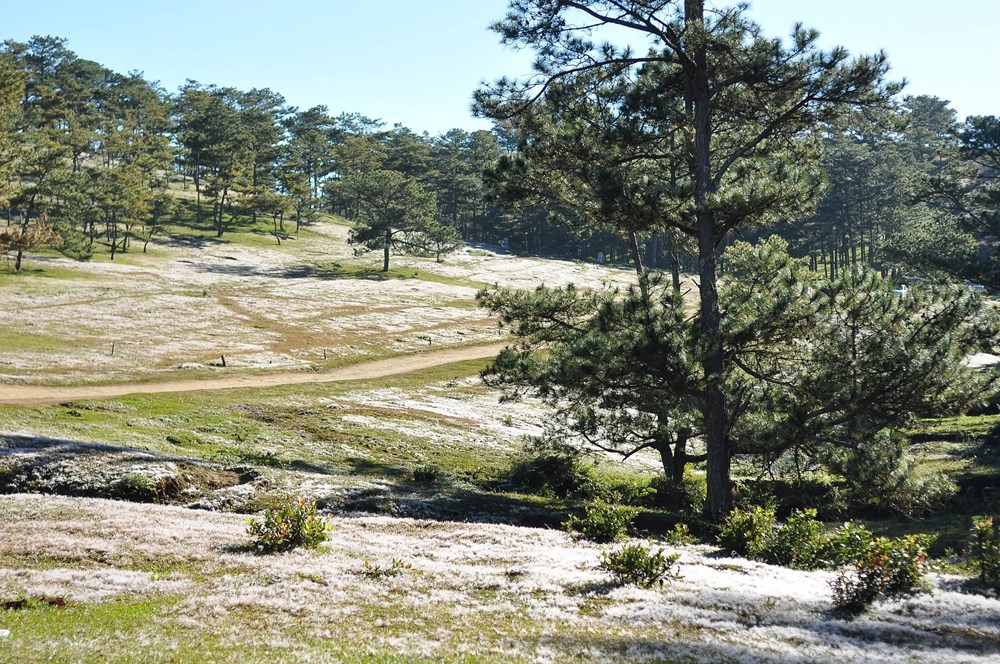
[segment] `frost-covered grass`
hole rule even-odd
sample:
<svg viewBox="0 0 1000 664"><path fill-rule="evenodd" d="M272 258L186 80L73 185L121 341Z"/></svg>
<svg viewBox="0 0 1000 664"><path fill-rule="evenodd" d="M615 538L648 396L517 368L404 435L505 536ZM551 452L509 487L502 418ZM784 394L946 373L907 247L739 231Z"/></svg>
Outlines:
<svg viewBox="0 0 1000 664"><path fill-rule="evenodd" d="M367 516L335 516L331 542L318 550L259 557L239 549L246 539L244 519L235 515L97 500L17 495L0 498L0 594L4 599L43 598L66 600L63 608L38 602L20 610L0 612L0 630L11 630L0 646L7 661L88 660L142 661L176 659L315 661L342 658L364 662L396 657L406 661L695 661L988 662L1000 656L1000 601L949 591L947 579L934 578L931 594L876 605L872 613L850 623L830 614L829 573L795 571L719 556L708 546L679 547L681 579L658 589L615 588L598 566L601 552L611 548L574 540L563 532L489 524L435 522ZM373 577L364 565L388 567L394 561L402 562L400 575Z"/></svg>
<svg viewBox="0 0 1000 664"><path fill-rule="evenodd" d="M441 264L427 258L399 257L388 274L381 274L378 256L354 257L345 225L326 221L307 227L279 246L262 231L230 233L220 242L208 230L172 225L153 244L154 252L121 254L113 263L101 255L81 264L51 253L29 256L25 274L11 276L0 270L0 342L0 383L73 384L146 381L219 374L222 355L226 356L226 373L284 370L321 370L364 360L450 346L497 341L496 324L475 305L475 292L487 283L531 287L541 280L552 285L570 282L597 288L605 282L625 284L634 278L628 271L601 266L460 251Z"/></svg>

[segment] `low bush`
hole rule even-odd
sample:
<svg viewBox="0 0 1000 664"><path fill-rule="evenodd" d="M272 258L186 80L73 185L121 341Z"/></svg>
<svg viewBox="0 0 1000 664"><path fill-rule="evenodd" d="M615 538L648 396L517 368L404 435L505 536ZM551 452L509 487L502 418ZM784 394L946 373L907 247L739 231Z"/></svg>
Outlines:
<svg viewBox="0 0 1000 664"><path fill-rule="evenodd" d="M248 519L247 535L251 538L250 547L262 553L269 553L292 550L299 547L316 548L328 539L330 526L325 519L317 515L315 502L309 502L303 497L292 499L275 500L274 504L264 512L263 520Z"/></svg>
<svg viewBox="0 0 1000 664"><path fill-rule="evenodd" d="M893 539L878 537L871 540L864 555L853 563L852 568L844 571L831 582L835 606L844 613L855 615L862 613L875 601L880 598L912 595L924 589L923 576L926 570L928 538L916 535Z"/></svg>
<svg viewBox="0 0 1000 664"><path fill-rule="evenodd" d="M666 543L675 546L694 544L698 542L698 538L692 535L686 523L677 523L672 530L666 532L661 539Z"/></svg>
<svg viewBox="0 0 1000 664"><path fill-rule="evenodd" d="M705 501L707 488L704 477L685 473L680 484L674 484L663 474L656 476L649 485L652 490L651 499L652 506L660 507L691 515L697 515L701 513Z"/></svg>
<svg viewBox="0 0 1000 664"><path fill-rule="evenodd" d="M549 497L591 499L600 493L598 483L594 476L592 466L582 461L578 453L561 449L544 449L523 453L515 460L507 473L506 484L514 490L537 494Z"/></svg>
<svg viewBox="0 0 1000 664"><path fill-rule="evenodd" d="M681 578L677 566L679 553L667 554L660 548L654 551L649 547L640 543L631 543L623 546L620 550L606 552L601 555L599 567L611 574L617 585L635 585L645 588L663 584L667 580Z"/></svg>
<svg viewBox="0 0 1000 664"><path fill-rule="evenodd" d="M823 559L830 567L838 567L851 564L863 558L867 553L874 536L864 525L852 521L848 521L826 536L824 547Z"/></svg>
<svg viewBox="0 0 1000 664"><path fill-rule="evenodd" d="M412 565L399 559L392 559L388 565L373 564L366 560L364 563L364 568L360 573L368 579L374 580L397 576L401 575L404 571L412 568Z"/></svg>
<svg viewBox="0 0 1000 664"><path fill-rule="evenodd" d="M633 477L614 477L610 478L594 477L597 488L597 495L606 498L616 497L622 504L637 506L649 505L658 491L653 485L650 478L641 476Z"/></svg>
<svg viewBox="0 0 1000 664"><path fill-rule="evenodd" d="M770 507L753 506L747 509L735 509L726 518L721 525L717 539L717 544L730 554L761 561L767 552L769 552L777 525L774 509Z"/></svg>
<svg viewBox="0 0 1000 664"><path fill-rule="evenodd" d="M824 525L816 519L816 509L807 509L792 512L785 523L777 526L771 536L766 553L769 562L796 569L813 569L823 566L826 546L826 538L823 533Z"/></svg>
<svg viewBox="0 0 1000 664"><path fill-rule="evenodd" d="M638 508L621 505L614 501L610 502L601 499L597 499L585 508L584 516L580 517L573 515L561 525L569 532L578 532L588 539L599 542L607 542L621 540L626 534L627 528L638 513Z"/></svg>
<svg viewBox="0 0 1000 664"><path fill-rule="evenodd" d="M817 519L815 509L793 511L784 523L777 521L773 508L756 506L748 509L733 511L721 525L717 543L727 551L742 557L799 569L835 568L853 564L869 555L876 537L862 524L850 521L831 531L826 530L823 523Z"/></svg>
<svg viewBox="0 0 1000 664"><path fill-rule="evenodd" d="M970 546L970 556L979 574L979 579L982 584L995 590L1000 590L1000 531L996 528L992 517L975 517L972 523L972 532Z"/></svg>
<svg viewBox="0 0 1000 664"><path fill-rule="evenodd" d="M429 464L416 467L411 472L411 478L415 483L424 484L432 484L437 483L447 478L447 474L445 470L438 466Z"/></svg>

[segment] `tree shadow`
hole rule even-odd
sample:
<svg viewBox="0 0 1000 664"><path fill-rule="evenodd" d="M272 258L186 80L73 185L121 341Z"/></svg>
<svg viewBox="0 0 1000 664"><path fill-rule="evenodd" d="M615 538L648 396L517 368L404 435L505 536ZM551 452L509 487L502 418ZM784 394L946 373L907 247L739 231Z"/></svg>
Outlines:
<svg viewBox="0 0 1000 664"><path fill-rule="evenodd" d="M121 499L139 502L186 504L197 498L217 490L249 482L256 478L256 472L247 468L229 468L209 461L132 448L36 435L2 434L0 438L0 493L45 493L70 496ZM166 473L163 464L171 464Z"/></svg>

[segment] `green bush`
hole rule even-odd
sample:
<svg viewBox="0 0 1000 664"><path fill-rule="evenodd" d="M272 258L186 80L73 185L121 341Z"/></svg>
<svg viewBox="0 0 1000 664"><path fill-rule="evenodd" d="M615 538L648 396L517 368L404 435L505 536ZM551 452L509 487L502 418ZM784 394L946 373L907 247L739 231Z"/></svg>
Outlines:
<svg viewBox="0 0 1000 664"><path fill-rule="evenodd" d="M330 527L325 519L317 515L315 502L307 502L304 497L275 500L273 506L265 510L262 521L248 519L247 535L251 538L250 547L262 553L285 551L300 547L315 548L327 540Z"/></svg>
<svg viewBox="0 0 1000 664"><path fill-rule="evenodd" d="M622 504L637 506L647 505L656 494L657 490L652 484L649 477L631 477L594 478L597 485L597 495L608 498L617 497Z"/></svg>
<svg viewBox="0 0 1000 664"><path fill-rule="evenodd" d="M769 507L754 506L747 509L734 509L722 523L717 539L718 545L731 554L755 560L761 560L770 549L777 525L774 509Z"/></svg>
<svg viewBox="0 0 1000 664"><path fill-rule="evenodd" d="M561 449L547 449L521 454L514 462L507 473L506 485L515 490L537 494L549 497L564 498L572 497L586 499L592 498L599 493L598 483L594 477L592 467L581 460L578 453Z"/></svg>
<svg viewBox="0 0 1000 664"><path fill-rule="evenodd" d="M972 523L972 535L970 545L970 553L973 561L979 572L979 579L985 585L991 588L1000 590L1000 531L996 528L992 517L975 517Z"/></svg>
<svg viewBox="0 0 1000 664"><path fill-rule="evenodd" d="M616 584L621 585L631 584L646 588L663 584L665 580L673 580L681 577L676 568L679 554L665 554L663 549L658 548L654 553L651 548L639 543L631 543L623 546L620 550L606 552L601 555L599 567L611 574Z"/></svg>
<svg viewBox="0 0 1000 664"><path fill-rule="evenodd" d="M800 569L834 568L860 560L868 554L873 538L872 533L863 526L850 521L831 532L826 532L823 523L816 519L816 511L812 509L793 511L785 523L777 522L773 508L756 506L748 509L733 511L722 524L717 542L727 551L749 559Z"/></svg>
<svg viewBox="0 0 1000 664"><path fill-rule="evenodd" d="M706 496L707 489L704 477L685 473L680 484L674 484L663 474L657 475L650 484L651 488L656 492L652 494L655 506L695 515L701 513Z"/></svg>
<svg viewBox="0 0 1000 664"><path fill-rule="evenodd" d="M366 578L374 580L391 577L399 576L406 570L411 569L412 565L406 563L399 559L392 559L389 565L385 565L373 564L366 560L364 563L364 568L361 573Z"/></svg>
<svg viewBox="0 0 1000 664"><path fill-rule="evenodd" d="M585 513L583 517L572 516L562 524L563 528L569 532L578 532L588 539L599 542L607 542L620 540L625 536L628 526L639 512L638 508L621 505L614 502L607 502L601 499L597 499L585 508Z"/></svg>
<svg viewBox="0 0 1000 664"><path fill-rule="evenodd" d="M856 615L864 611L879 598L911 595L924 589L923 576L926 570L928 537L908 536L901 538L891 539L880 537L872 539L864 556L854 562L853 568L842 572L831 584L835 607L848 614Z"/></svg>
<svg viewBox="0 0 1000 664"><path fill-rule="evenodd" d="M667 532L662 536L662 540L666 543L675 546L694 544L698 542L698 538L691 534L688 526L684 523L677 523L672 530Z"/></svg>
<svg viewBox="0 0 1000 664"><path fill-rule="evenodd" d="M792 512L785 523L776 527L770 539L766 557L768 562L797 569L814 569L822 565L825 551L825 538L823 534L823 524L816 519L816 509L807 509Z"/></svg>
<svg viewBox="0 0 1000 664"><path fill-rule="evenodd" d="M827 536L823 549L823 559L830 566L838 567L851 564L863 558L867 553L874 536L865 526L852 521L848 521Z"/></svg>
<svg viewBox="0 0 1000 664"><path fill-rule="evenodd" d="M446 471L438 466L430 464L418 466L411 471L411 477L414 482L421 484L433 484L441 481L447 477Z"/></svg>

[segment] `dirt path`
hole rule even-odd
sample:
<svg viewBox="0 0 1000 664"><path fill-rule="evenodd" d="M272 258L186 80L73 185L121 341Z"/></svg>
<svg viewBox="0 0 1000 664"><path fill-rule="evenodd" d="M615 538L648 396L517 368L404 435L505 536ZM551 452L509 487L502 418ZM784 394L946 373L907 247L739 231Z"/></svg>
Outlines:
<svg viewBox="0 0 1000 664"><path fill-rule="evenodd" d="M177 380L152 383L65 387L18 385L0 385L0 404L32 406L56 404L74 400L106 399L135 394L157 394L243 388L261 388L287 385L335 382L377 378L413 372L446 364L495 356L506 344L486 345L436 351L366 362L321 373L287 372L259 375L241 375L195 380Z"/></svg>

